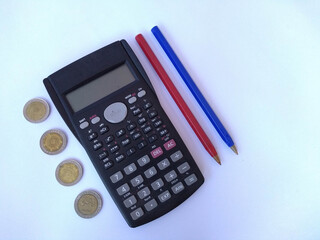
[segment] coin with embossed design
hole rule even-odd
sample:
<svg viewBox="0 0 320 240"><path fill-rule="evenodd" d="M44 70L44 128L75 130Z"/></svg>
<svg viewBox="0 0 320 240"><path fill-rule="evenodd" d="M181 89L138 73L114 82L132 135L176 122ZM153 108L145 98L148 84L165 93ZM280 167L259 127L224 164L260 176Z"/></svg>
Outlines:
<svg viewBox="0 0 320 240"><path fill-rule="evenodd" d="M57 166L55 174L57 181L61 184L65 186L70 186L75 184L80 181L81 178L83 174L83 169L80 163L77 161L73 159L68 159L63 161Z"/></svg>
<svg viewBox="0 0 320 240"><path fill-rule="evenodd" d="M74 203L74 207L76 212L80 217L87 218L91 218L97 215L100 211L102 207L102 199L100 195L95 191L91 190L87 190L80 193L76 198Z"/></svg>
<svg viewBox="0 0 320 240"><path fill-rule="evenodd" d="M44 99L40 98L35 98L30 100L24 105L23 112L25 118L30 122L34 123L38 123L44 121L48 116L50 112L50 108L49 105Z"/></svg>
<svg viewBox="0 0 320 240"><path fill-rule="evenodd" d="M65 148L67 144L67 138L64 132L58 129L53 129L46 131L42 136L40 140L40 146L43 152L44 152L50 155L54 155L59 153L63 151Z"/></svg>

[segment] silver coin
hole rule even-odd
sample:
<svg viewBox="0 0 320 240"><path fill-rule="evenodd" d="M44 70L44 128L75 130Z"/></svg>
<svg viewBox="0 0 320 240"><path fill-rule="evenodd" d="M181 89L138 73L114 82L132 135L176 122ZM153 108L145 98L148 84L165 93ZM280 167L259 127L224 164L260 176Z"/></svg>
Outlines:
<svg viewBox="0 0 320 240"><path fill-rule="evenodd" d="M42 150L44 152L50 155L54 155L59 153L63 151L65 148L67 144L67 138L65 134L62 130L56 129L52 129L47 131L42 135L42 136L40 140L40 147Z"/></svg>
<svg viewBox="0 0 320 240"><path fill-rule="evenodd" d="M43 99L41 98L35 98L30 100L24 105L23 112L24 117L30 122L35 123L43 122L49 116L50 110L49 104Z"/></svg>
<svg viewBox="0 0 320 240"><path fill-rule="evenodd" d="M80 217L85 218L91 218L97 215L100 211L102 207L102 199L100 195L100 194L95 191L91 190L87 190L82 192L76 197L74 204L74 207L76 212Z"/></svg>
<svg viewBox="0 0 320 240"><path fill-rule="evenodd" d="M81 164L77 161L73 159L68 159L63 161L57 166L55 174L57 181L61 184L65 186L70 186L74 185L79 182L82 177L83 173L83 169Z"/></svg>

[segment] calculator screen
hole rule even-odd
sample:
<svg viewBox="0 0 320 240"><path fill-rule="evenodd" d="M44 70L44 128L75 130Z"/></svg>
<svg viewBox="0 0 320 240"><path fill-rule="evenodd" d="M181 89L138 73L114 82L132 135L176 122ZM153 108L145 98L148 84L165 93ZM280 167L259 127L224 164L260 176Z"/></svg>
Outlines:
<svg viewBox="0 0 320 240"><path fill-rule="evenodd" d="M97 78L67 94L66 93L66 97L74 112L76 112L105 97L114 92L131 83L135 81L135 78L126 64L124 64L115 69Z"/></svg>

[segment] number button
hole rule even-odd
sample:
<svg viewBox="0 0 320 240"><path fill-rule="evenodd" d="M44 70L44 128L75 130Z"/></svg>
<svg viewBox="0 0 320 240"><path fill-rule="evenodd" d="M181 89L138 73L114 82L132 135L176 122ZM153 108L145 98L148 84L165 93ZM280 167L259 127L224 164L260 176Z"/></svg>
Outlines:
<svg viewBox="0 0 320 240"><path fill-rule="evenodd" d="M134 178L130 181L133 187L135 187L139 185L143 182L143 179L141 175L138 175L138 176Z"/></svg>
<svg viewBox="0 0 320 240"><path fill-rule="evenodd" d="M129 185L126 183L124 184L118 188L117 189L118 194L121 196L129 191L130 189Z"/></svg>
<svg viewBox="0 0 320 240"><path fill-rule="evenodd" d="M146 187L144 188L138 192L138 195L140 199L144 199L146 197L150 195L150 191L148 187Z"/></svg>
<svg viewBox="0 0 320 240"><path fill-rule="evenodd" d="M150 159L148 155L146 155L142 157L137 160L138 163L141 168L143 166L150 162Z"/></svg>
<svg viewBox="0 0 320 240"><path fill-rule="evenodd" d="M137 170L137 168L135 164L133 163L124 168L124 173L125 171L126 175L128 175L132 173Z"/></svg>
<svg viewBox="0 0 320 240"><path fill-rule="evenodd" d="M144 172L144 173L146 177L146 178L150 178L154 176L155 174L156 176L157 170L154 168L156 167L152 167L150 168Z"/></svg>
<svg viewBox="0 0 320 240"><path fill-rule="evenodd" d="M119 181L123 178L123 174L119 171L117 172L110 177L110 178L113 184L114 183L115 183Z"/></svg>
<svg viewBox="0 0 320 240"><path fill-rule="evenodd" d="M144 213L142 209L140 208L137 209L129 214L131 215L131 216L133 220L135 220L139 218L144 215Z"/></svg>
<svg viewBox="0 0 320 240"><path fill-rule="evenodd" d="M164 184L164 183L160 177L159 179L158 179L151 184L151 185L153 189L153 190L157 190L163 186Z"/></svg>
<svg viewBox="0 0 320 240"><path fill-rule="evenodd" d="M134 205L134 203L135 205L137 201L135 197L136 196L132 196L130 197L124 201L123 200L124 205L128 208Z"/></svg>

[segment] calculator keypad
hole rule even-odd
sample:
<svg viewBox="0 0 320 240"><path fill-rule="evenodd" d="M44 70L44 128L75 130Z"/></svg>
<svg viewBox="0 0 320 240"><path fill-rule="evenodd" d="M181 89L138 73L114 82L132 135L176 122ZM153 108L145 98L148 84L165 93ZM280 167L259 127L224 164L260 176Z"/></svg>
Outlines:
<svg viewBox="0 0 320 240"><path fill-rule="evenodd" d="M98 162L101 162L121 204L127 209L129 215L133 221L140 219L151 213L161 205L170 204L170 201L175 201L175 197L184 192L188 187L197 182L198 178L191 168L181 149L177 145L168 128L165 121L161 117L151 101L142 98L148 94L145 90L140 90L137 95L129 97L125 104L121 103L111 104L102 115L107 120L117 122L124 115L113 117L112 111L116 111L115 106L121 106L122 110L131 115L124 119L122 124L115 131L111 123L105 122L103 118L96 116L91 120L90 130L86 127L83 131L87 131L88 135L87 139L92 145L93 150L97 153L96 157ZM124 105L128 110L124 110Z"/></svg>

